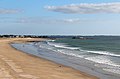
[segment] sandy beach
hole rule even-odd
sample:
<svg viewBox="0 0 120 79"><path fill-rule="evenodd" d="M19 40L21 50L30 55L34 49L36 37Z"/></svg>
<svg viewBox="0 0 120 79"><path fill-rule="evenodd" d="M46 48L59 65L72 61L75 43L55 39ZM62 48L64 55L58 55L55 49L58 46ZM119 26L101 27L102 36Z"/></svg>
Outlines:
<svg viewBox="0 0 120 79"><path fill-rule="evenodd" d="M54 62L41 58L30 55L27 54L22 52L15 49L10 46L10 43L19 42L19 43L29 41L37 41L41 40L39 41L46 40L44 39L26 38L9 38L7 39L0 39L0 79L98 79L97 77L93 76L87 74L74 69L69 67L54 63Z"/></svg>

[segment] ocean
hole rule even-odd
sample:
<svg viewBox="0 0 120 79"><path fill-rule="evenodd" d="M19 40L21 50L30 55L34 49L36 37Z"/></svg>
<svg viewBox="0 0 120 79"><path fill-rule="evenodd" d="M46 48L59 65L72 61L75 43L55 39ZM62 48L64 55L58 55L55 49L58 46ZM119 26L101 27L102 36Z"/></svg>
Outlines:
<svg viewBox="0 0 120 79"><path fill-rule="evenodd" d="M18 44L16 43L11 45L16 48L18 48L17 49L25 52L31 54L41 57L42 57L55 62L61 64L72 67L73 68L89 74L94 75L100 78L101 79L120 79L120 36L84 36L84 38L89 38L87 39L81 39L63 38L58 38L54 40L50 40L39 42L35 42L22 44Z"/></svg>

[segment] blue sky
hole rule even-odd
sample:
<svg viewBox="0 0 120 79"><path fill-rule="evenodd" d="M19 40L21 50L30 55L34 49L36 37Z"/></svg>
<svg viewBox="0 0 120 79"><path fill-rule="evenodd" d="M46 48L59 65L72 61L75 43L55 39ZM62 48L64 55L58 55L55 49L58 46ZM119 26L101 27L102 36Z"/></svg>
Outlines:
<svg viewBox="0 0 120 79"><path fill-rule="evenodd" d="M120 0L0 0L0 34L26 34L45 35L120 35Z"/></svg>

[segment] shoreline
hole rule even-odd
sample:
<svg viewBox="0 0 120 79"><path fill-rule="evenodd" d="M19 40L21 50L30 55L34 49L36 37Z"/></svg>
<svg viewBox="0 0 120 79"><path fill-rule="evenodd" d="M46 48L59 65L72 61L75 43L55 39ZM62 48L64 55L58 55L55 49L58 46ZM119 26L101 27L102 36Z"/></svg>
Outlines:
<svg viewBox="0 0 120 79"><path fill-rule="evenodd" d="M0 67L2 67L4 71L8 73L8 74L7 78L8 77L11 79L19 79L17 78L22 79L98 79L97 77L90 75L86 73L82 72L78 70L73 69L73 68L56 63L46 59L42 58L29 54L25 53L22 51L20 51L14 48L9 44L12 43L16 43L16 42L20 43L28 41L36 41L36 39L19 38L19 39L14 38L12 39L2 39L0 42L1 43L0 46L1 50L0 51L0 57L1 55L0 61L4 63L4 64L0 63ZM0 73L0 77L2 77L2 75L4 79L4 76ZM46 39L43 39L40 41L44 40ZM39 40L38 37L37 40ZM4 65L5 63L7 65Z"/></svg>

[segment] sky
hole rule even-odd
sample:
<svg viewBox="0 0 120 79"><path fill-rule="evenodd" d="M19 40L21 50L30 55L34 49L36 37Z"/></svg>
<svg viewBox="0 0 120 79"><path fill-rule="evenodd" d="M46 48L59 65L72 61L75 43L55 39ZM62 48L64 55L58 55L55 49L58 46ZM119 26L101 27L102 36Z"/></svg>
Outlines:
<svg viewBox="0 0 120 79"><path fill-rule="evenodd" d="M23 35L23 34L42 35L120 35L120 0L0 0L0 34L19 34Z"/></svg>

